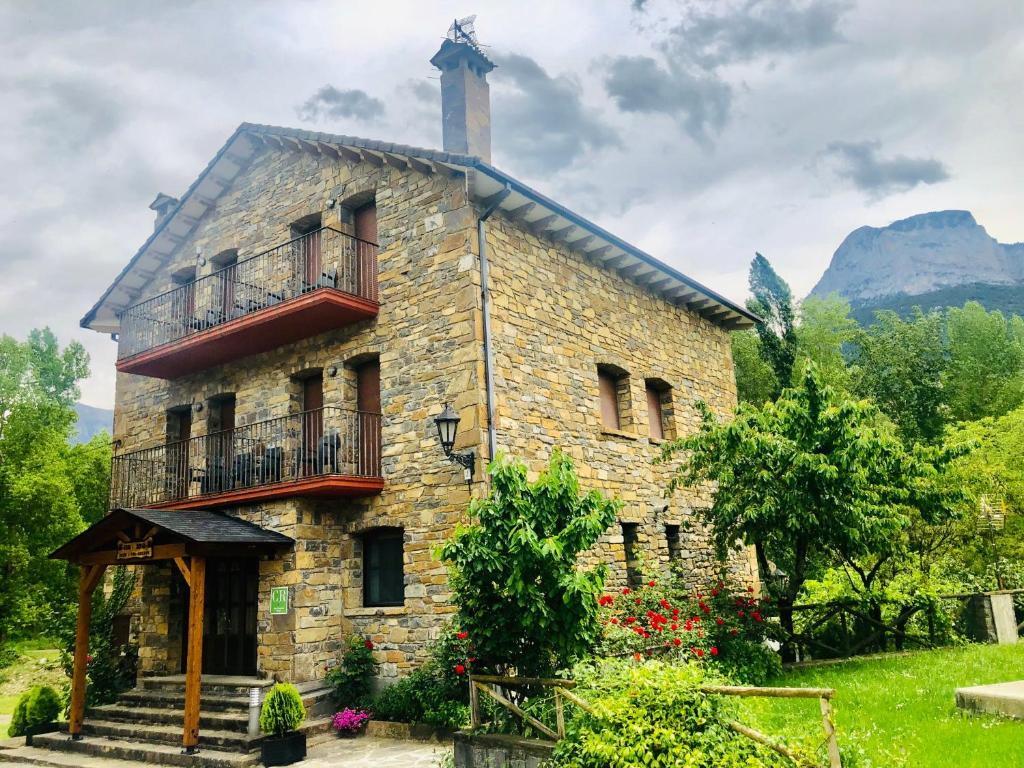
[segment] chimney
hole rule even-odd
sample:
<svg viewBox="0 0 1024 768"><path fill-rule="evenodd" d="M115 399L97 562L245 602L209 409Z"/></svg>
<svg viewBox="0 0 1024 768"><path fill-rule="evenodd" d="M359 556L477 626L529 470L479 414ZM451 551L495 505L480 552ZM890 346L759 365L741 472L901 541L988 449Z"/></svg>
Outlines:
<svg viewBox="0 0 1024 768"><path fill-rule="evenodd" d="M156 197L149 207L156 212L156 219L154 225L154 230L158 229L166 217L170 212L178 203L178 199L162 193L158 193Z"/></svg>
<svg viewBox="0 0 1024 768"><path fill-rule="evenodd" d="M470 27L463 20L453 24L448 36L430 61L441 73L443 147L445 151L478 156L489 164L491 157L491 129L489 88L485 75L496 67L479 48Z"/></svg>

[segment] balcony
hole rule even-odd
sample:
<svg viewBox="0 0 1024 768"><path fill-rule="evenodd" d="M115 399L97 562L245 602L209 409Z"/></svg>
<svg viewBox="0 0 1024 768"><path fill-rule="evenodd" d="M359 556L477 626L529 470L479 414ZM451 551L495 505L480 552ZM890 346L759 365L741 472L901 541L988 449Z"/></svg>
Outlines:
<svg viewBox="0 0 1024 768"><path fill-rule="evenodd" d="M325 407L113 457L111 508L207 509L291 497L335 498L374 495L384 488L380 465L380 414L330 407Z"/></svg>
<svg viewBox="0 0 1024 768"><path fill-rule="evenodd" d="M376 316L379 310L377 288L377 246L330 228L322 228L128 308L121 317L117 371L159 378L173 379Z"/></svg>

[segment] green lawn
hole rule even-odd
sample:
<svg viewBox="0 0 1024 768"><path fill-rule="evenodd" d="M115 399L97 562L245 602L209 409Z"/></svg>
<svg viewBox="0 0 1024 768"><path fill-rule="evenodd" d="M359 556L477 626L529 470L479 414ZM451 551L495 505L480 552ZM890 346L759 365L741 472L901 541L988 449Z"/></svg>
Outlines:
<svg viewBox="0 0 1024 768"><path fill-rule="evenodd" d="M21 693L36 684L49 684L59 691L65 677L59 665L59 651L53 647L54 641L45 639L22 641L13 644L20 654L19 660L10 666L0 670L0 715L10 715ZM6 736L6 725L0 727L0 738Z"/></svg>
<svg viewBox="0 0 1024 768"><path fill-rule="evenodd" d="M916 652L908 655L844 662L840 664L792 670L770 684L774 685L836 688L838 694L833 701L841 749L856 756L843 764L865 768L947 768L992 768L1024 765L1024 722L988 716L962 714L955 708L953 691L958 687L1024 679L1024 644L1017 646L979 646ZM771 735L795 734L821 742L821 721L816 700L746 699L744 720Z"/></svg>

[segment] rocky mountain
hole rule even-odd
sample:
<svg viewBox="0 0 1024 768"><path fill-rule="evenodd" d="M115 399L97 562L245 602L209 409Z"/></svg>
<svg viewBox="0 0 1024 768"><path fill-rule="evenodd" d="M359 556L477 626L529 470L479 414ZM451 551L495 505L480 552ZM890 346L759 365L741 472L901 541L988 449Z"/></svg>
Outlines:
<svg viewBox="0 0 1024 768"><path fill-rule="evenodd" d="M74 444L87 442L96 434L105 429L108 433L112 432L113 418L113 410L99 408L81 403L75 403L75 410L77 415L76 432L71 438L70 442Z"/></svg>
<svg viewBox="0 0 1024 768"><path fill-rule="evenodd" d="M881 228L865 226L851 232L835 252L828 268L810 294L822 296L835 292L848 299L855 306L876 306L891 303L889 297L915 297L970 286L972 293L985 292L986 287L1001 287L1004 292L1014 294L1016 285L1024 292L1024 243L1002 244L990 236L968 211L949 210L916 215Z"/></svg>

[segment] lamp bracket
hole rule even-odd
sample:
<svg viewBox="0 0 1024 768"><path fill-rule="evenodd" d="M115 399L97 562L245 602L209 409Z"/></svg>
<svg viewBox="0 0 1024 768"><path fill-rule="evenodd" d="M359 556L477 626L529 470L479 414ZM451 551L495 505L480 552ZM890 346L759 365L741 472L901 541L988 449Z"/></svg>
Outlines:
<svg viewBox="0 0 1024 768"><path fill-rule="evenodd" d="M465 469L468 475L467 480L471 480L474 472L476 461L476 456L475 451L471 450L462 452L451 451L447 454L448 458L452 463L457 464Z"/></svg>

